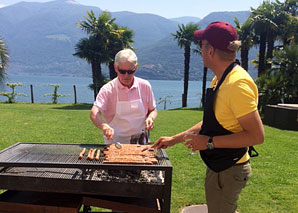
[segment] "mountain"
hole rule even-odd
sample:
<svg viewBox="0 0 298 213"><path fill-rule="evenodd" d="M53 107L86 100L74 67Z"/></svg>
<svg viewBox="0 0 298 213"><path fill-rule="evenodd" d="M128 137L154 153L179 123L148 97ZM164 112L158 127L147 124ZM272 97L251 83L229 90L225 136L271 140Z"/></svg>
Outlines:
<svg viewBox="0 0 298 213"><path fill-rule="evenodd" d="M250 11L240 11L236 12L215 12L211 13L206 16L200 21L198 23L203 30L209 23L216 21L223 21L228 22L234 26L235 26L234 20L236 16L240 23L244 23L247 19L250 14Z"/></svg>
<svg viewBox="0 0 298 213"><path fill-rule="evenodd" d="M21 2L8 7L0 8L0 34L4 39L9 49L10 59L10 64L8 72L14 74L42 74L53 75L90 76L90 66L84 61L73 56L75 44L82 38L87 36L76 24L86 16L86 11L93 10L97 17L102 11L100 8L81 5L73 1L65 0L57 0L45 3L27 2ZM127 26L135 32L135 47L147 46L154 42L163 38L176 29L177 23L159 16L151 14L140 14L128 12L116 12L111 14L113 18L116 17L116 23L122 26Z"/></svg>
<svg viewBox="0 0 298 213"><path fill-rule="evenodd" d="M27 2L22 2L9 6L0 9L0 35L8 46L10 58L8 73L20 75L47 75L70 76L91 76L91 68L85 61L73 56L75 44L82 38L87 36L76 24L83 20L87 10L93 10L97 17L102 11L100 8L82 5L74 1L66 0L57 0L45 3ZM122 26L126 26L134 31L134 47L138 56L140 65L138 70L137 75L149 79L166 79L179 80L183 79L184 67L184 51L178 47L170 33L175 33L177 29L178 21L188 20L186 18L168 19L154 14L138 13L125 11L111 13L111 17L116 18L116 23ZM229 12L211 13L197 23L203 28L208 23L221 19L232 23L236 15L242 24L250 13L246 11L243 12ZM203 66L200 56L196 55L191 55L190 80L201 79ZM103 71L107 73L107 69L103 66Z"/></svg>
<svg viewBox="0 0 298 213"><path fill-rule="evenodd" d="M135 34L134 39L136 43L133 46L136 48L138 48L150 45L155 42L167 36L172 32L174 32L177 28L177 23L160 16L152 14L143 13L121 12L112 12L112 17L116 18L116 23L122 26L127 26L131 29L134 30Z"/></svg>
<svg viewBox="0 0 298 213"><path fill-rule="evenodd" d="M201 19L197 17L187 16L182 16L184 17L171 18L170 20L174 21L180 24L184 24L185 25L192 22L192 23L196 23L200 21Z"/></svg>
<svg viewBox="0 0 298 213"><path fill-rule="evenodd" d="M8 46L10 57L10 62L8 72L14 74L24 74L73 75L85 76L89 74L89 66L84 62L72 56L75 44L79 41L79 39L85 36L81 29L75 25L83 18L86 10L92 10L96 13L102 12L99 8L80 5L72 1L60 0L43 3L22 2L6 7L0 9L0 17L1 29L6 29L0 32Z"/></svg>
<svg viewBox="0 0 298 213"><path fill-rule="evenodd" d="M139 60L139 67L137 75L141 77L151 79L154 75L154 79L165 80L182 80L184 75L184 50L179 48L177 45L177 43L172 36L169 36L153 44L149 47L144 48L136 50ZM202 74L201 70L203 66L202 61L199 55L192 54L190 61L190 79L197 80L202 78ZM195 49L194 45L192 48Z"/></svg>
<svg viewBox="0 0 298 213"><path fill-rule="evenodd" d="M178 80L183 79L184 73L184 50L179 48L177 45L177 41L174 40L173 36L168 35L167 37L161 40L157 41L149 46L136 50L136 52L139 57L139 63L140 61L139 69L137 74L141 77L152 79L161 79ZM235 26L234 20L236 16L240 23L244 23L247 19L250 13L247 11L240 12L215 12L208 15L197 23L201 29L203 29L212 22L220 20L228 22L234 26ZM201 58L199 55L195 55L192 50L191 56L190 63L190 80L197 80L202 79L203 75L203 63ZM249 67L248 71L253 77L257 77L257 72L255 68L249 62ZM257 54L257 48L252 48L249 53L249 60L255 59ZM208 75L208 80L214 75L209 70ZM240 59L240 53L238 53L237 58ZM193 51L195 48L195 46L191 46Z"/></svg>

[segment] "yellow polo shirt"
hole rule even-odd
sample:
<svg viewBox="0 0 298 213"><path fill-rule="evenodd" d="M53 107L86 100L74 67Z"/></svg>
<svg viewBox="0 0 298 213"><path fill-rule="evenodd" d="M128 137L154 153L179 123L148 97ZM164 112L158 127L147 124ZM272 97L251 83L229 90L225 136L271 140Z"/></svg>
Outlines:
<svg viewBox="0 0 298 213"><path fill-rule="evenodd" d="M242 131L242 129L237 119L254 111L257 110L258 100L258 90L256 85L246 70L245 70L240 66L236 65L233 69L225 78L217 92L214 106L214 110L217 121L226 129L234 133ZM241 163L246 161L250 158L248 152L236 163ZM216 75L212 81L210 86L213 88L216 86L217 80Z"/></svg>

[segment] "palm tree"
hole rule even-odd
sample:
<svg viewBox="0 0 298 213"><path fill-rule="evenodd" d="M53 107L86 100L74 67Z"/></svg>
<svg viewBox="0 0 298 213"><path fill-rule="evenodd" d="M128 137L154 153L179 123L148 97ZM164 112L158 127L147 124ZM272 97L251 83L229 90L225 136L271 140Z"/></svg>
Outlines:
<svg viewBox="0 0 298 213"><path fill-rule="evenodd" d="M8 54L8 50L3 40L0 40L0 85L2 84L5 77L5 71L8 65L8 58L9 58Z"/></svg>
<svg viewBox="0 0 298 213"><path fill-rule="evenodd" d="M241 40L240 54L241 58L241 64L244 69L248 71L248 56L250 48L253 46L253 33L250 32L251 19L247 19L247 21L243 24L241 25L236 16L234 21L236 25L236 29L240 40Z"/></svg>
<svg viewBox="0 0 298 213"><path fill-rule="evenodd" d="M111 34L115 34L119 33L114 30L114 25L115 18L112 19L110 13L109 13L105 11L100 14L98 18L97 19L93 11L91 10L90 12L86 10L88 17L83 17L87 20L83 21L82 21L78 24L77 25L84 31L88 34L91 35L96 35L105 45L106 49L110 41L109 40Z"/></svg>
<svg viewBox="0 0 298 213"><path fill-rule="evenodd" d="M191 45L194 41L193 37L194 31L198 30L198 25L196 24L190 23L185 26L184 24L178 25L179 30L175 32L177 33L175 34L171 33L172 36L174 36L174 39L177 40L178 44L179 47L184 49L184 92L182 96L182 107L187 107L187 98L188 90L189 70L190 56L191 52L190 49Z"/></svg>
<svg viewBox="0 0 298 213"><path fill-rule="evenodd" d="M76 51L73 55L83 59L87 61L90 65L91 63L92 75L93 83L94 99L96 99L96 96L100 88L104 83L104 80L101 69L101 63L106 62L109 60L108 56L105 54L104 49L104 43L95 36L89 36L89 38L85 38L81 39L80 40L75 46L75 51Z"/></svg>
<svg viewBox="0 0 298 213"><path fill-rule="evenodd" d="M261 76L257 79L257 83L259 90L260 95L259 100L259 104L261 109L268 104L275 104L283 102L286 103L298 103L298 83L297 85L298 77L298 66L297 62L298 52L298 44L291 44L293 45L286 46L274 52L273 59L274 68L268 70Z"/></svg>
<svg viewBox="0 0 298 213"><path fill-rule="evenodd" d="M76 51L73 55L81 58L86 60L87 62L91 64L92 69L92 73L94 93L94 98L96 98L96 95L102 85L103 75L102 77L101 66L102 63L107 63L109 60L108 46L109 46L111 37L116 35L119 33L114 29L114 25L115 17L113 20L108 12L104 12L97 18L92 10L86 12L88 16L83 18L86 20L79 22L78 26L88 34L90 38L83 38L76 44L75 49Z"/></svg>
<svg viewBox="0 0 298 213"><path fill-rule="evenodd" d="M135 42L131 39L134 35L133 31L129 29L126 27L120 27L116 24L113 24L115 31L119 33L115 34L117 33L112 34L110 38L108 39L110 40L108 49L109 61L108 60L109 73L110 79L112 79L116 77L117 75L114 69L114 58L117 53L121 50L127 48L133 49L131 45L131 44Z"/></svg>
<svg viewBox="0 0 298 213"><path fill-rule="evenodd" d="M297 44L298 40L298 33L297 35L298 27L298 23L297 14L298 16L297 7L297 0L287 0L283 3L279 2L275 3L275 11L278 11L279 15L278 14L278 18L276 21L278 25L278 35L277 39L284 45L289 45L292 41L296 41Z"/></svg>
<svg viewBox="0 0 298 213"><path fill-rule="evenodd" d="M201 100L202 108L204 108L205 101L206 91L207 76L208 68L204 66L203 74L202 85L202 93ZM197 48L192 51L196 54L200 54L201 56L201 48L198 41L195 40L194 42L196 46L196 47Z"/></svg>
<svg viewBox="0 0 298 213"><path fill-rule="evenodd" d="M258 76L265 72L266 69L270 69L274 46L274 43L277 38L278 32L278 25L282 24L278 22L282 19L282 12L276 8L281 2L273 3L269 1L265 1L256 9L252 8L252 12L250 17L251 21L251 30L259 37L257 42L260 44L259 55ZM267 47L267 55L266 52L266 45Z"/></svg>

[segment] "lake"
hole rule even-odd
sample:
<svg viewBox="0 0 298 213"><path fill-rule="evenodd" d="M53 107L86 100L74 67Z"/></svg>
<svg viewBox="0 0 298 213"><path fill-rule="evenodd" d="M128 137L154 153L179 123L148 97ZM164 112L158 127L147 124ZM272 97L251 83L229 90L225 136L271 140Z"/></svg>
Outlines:
<svg viewBox="0 0 298 213"><path fill-rule="evenodd" d="M15 83L17 82L25 85L22 87L16 87L16 92L27 94L27 97L19 96L15 97L17 102L31 102L30 91L30 85L33 84L34 100L35 103L51 103L51 96L44 96L44 94L53 93L54 88L48 84L58 84L63 85L58 90L59 94L71 95L68 97L58 97L58 103L74 103L74 96L73 85L76 85L77 99L77 103L93 103L93 91L88 88L88 85L92 83L92 78L73 77L41 76L19 76L9 75L7 81L10 83ZM182 104L183 81L149 80L152 86L158 110L163 110L165 106L161 100L167 99L166 109L180 108ZM198 107L200 106L202 87L202 81L189 81L188 98L188 107ZM0 89L0 91L12 91L9 87L6 86ZM7 101L6 97L0 95L0 101ZM208 87L210 82L206 82Z"/></svg>

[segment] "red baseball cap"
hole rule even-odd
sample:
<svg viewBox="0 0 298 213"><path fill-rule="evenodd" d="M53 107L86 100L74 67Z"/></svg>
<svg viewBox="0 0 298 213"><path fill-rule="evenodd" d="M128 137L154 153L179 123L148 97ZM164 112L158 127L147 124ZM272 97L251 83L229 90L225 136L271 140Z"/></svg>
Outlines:
<svg viewBox="0 0 298 213"><path fill-rule="evenodd" d="M205 30L198 30L194 32L194 39L197 40L207 40L212 46L225 52L231 53L235 52L235 51L228 49L230 42L239 40L238 39L238 37L237 32L233 26L226 22L222 22L218 21L212 23L207 26Z"/></svg>

